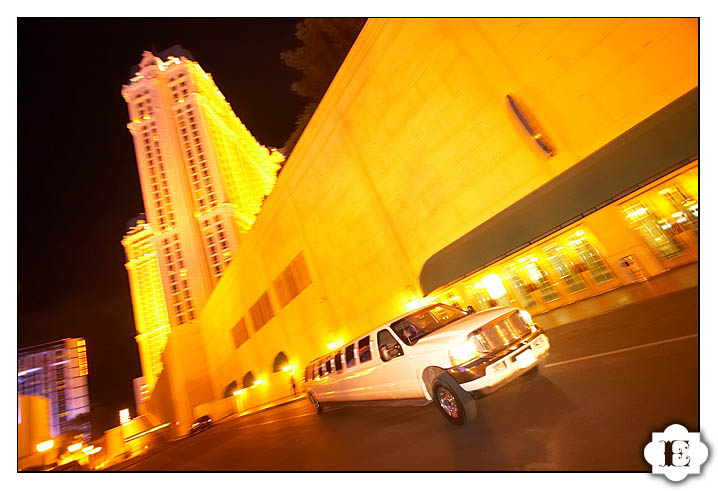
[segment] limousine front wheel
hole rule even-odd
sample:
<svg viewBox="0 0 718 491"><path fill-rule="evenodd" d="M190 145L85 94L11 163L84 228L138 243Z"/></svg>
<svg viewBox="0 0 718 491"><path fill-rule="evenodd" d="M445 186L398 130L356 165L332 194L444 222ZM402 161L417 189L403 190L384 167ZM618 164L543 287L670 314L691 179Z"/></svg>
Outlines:
<svg viewBox="0 0 718 491"><path fill-rule="evenodd" d="M463 390L448 373L443 373L435 379L433 386L433 399L436 406L445 418L453 424L460 425L467 424L477 416L477 410L476 405L470 393Z"/></svg>

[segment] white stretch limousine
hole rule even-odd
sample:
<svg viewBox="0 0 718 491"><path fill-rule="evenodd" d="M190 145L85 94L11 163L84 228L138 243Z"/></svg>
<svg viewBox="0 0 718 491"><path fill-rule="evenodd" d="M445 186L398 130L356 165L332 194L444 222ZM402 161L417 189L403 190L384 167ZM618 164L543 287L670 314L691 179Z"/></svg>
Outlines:
<svg viewBox="0 0 718 491"><path fill-rule="evenodd" d="M427 404L433 401L442 414L453 424L466 424L478 414L473 398L489 393L526 372L538 370L539 365L548 354L550 344L546 335L532 320L528 312L512 307L499 307L472 314L444 304L434 304L411 312L389 322L356 339L341 349L314 360L306 369L304 377L309 397L319 413L325 403L365 401L401 401L406 404L420 402Z"/></svg>

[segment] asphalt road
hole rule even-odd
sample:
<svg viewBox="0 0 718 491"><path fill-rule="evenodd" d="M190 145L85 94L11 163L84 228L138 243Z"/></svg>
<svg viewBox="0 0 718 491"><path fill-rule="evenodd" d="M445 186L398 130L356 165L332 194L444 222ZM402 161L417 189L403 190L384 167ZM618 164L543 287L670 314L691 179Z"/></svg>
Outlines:
<svg viewBox="0 0 718 491"><path fill-rule="evenodd" d="M400 408L386 407L353 407L331 408L318 416L305 400L216 424L205 432L171 444L128 467L127 471L326 471L562 470L651 471L643 456L643 446L650 441L652 431L662 431L670 423L681 423L690 431L698 431L698 293L696 287L626 306L594 318L547 330L552 346L545 370L538 376L521 378L478 402L479 418L463 428L449 425L433 406Z"/></svg>

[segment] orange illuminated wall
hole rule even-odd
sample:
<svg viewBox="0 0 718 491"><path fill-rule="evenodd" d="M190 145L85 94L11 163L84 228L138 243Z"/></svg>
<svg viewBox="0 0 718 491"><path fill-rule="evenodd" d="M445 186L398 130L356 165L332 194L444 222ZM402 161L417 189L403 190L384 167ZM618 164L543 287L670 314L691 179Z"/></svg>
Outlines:
<svg viewBox="0 0 718 491"><path fill-rule="evenodd" d="M301 370L305 363L326 352L330 343L342 344L423 301L417 278L426 259L698 86L697 19L571 19L369 19L298 142L250 232L246 234L200 317L215 398L249 372L266 382L251 390L264 402L289 390L286 380L273 381L272 362L280 351ZM529 109L557 150L551 158L541 151L518 122L505 101L511 93ZM301 252L311 283L287 304L279 278ZM255 326L250 310L266 293L273 315ZM583 252L588 251L579 237L559 237L556 247L571 247L568 240ZM248 338L236 347L232 331L244 318ZM525 260L535 265L551 259L550 251L542 250ZM541 280L538 268L528 264L520 273ZM616 259L598 243L596 249L614 266ZM583 231L591 239L592 227Z"/></svg>

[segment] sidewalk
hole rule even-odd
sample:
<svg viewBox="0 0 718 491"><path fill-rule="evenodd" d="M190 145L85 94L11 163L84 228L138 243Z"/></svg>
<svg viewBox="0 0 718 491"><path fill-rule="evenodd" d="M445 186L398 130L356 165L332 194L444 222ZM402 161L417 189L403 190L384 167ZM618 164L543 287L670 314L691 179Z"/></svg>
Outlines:
<svg viewBox="0 0 718 491"><path fill-rule="evenodd" d="M546 330L606 313L629 304L656 297L677 291L698 286L699 267L698 263L693 263L650 278L644 281L620 287L598 295L566 305L544 313L533 316L537 323Z"/></svg>
<svg viewBox="0 0 718 491"><path fill-rule="evenodd" d="M262 411L283 405L292 403L307 397L305 392L301 391L295 395L277 399L261 406L256 406L243 411L240 413L236 413L225 418L222 420L231 420L250 415L258 413Z"/></svg>

